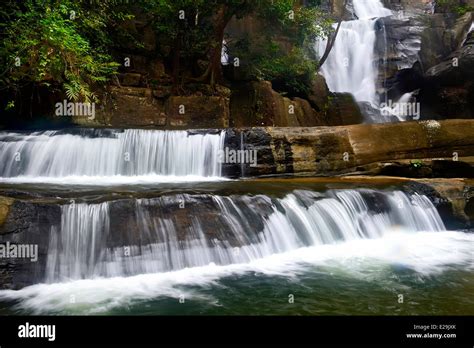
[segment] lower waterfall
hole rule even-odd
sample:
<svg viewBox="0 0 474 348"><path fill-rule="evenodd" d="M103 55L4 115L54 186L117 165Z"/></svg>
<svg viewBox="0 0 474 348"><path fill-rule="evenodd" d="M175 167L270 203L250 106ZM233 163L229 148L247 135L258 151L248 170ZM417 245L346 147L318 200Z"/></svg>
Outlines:
<svg viewBox="0 0 474 348"><path fill-rule="evenodd" d="M52 229L47 263L47 281L52 282L85 278L127 276L145 273L158 273L214 264L221 265L246 263L273 255L311 246L337 243L361 239L372 239L381 237L392 228L413 232L420 231L444 231L443 223L435 208L426 196L415 194L409 195L397 190L391 193L368 190L333 190L324 194L302 190L297 190L281 198L273 199L265 195L249 196L185 195L136 200L134 225L127 225L128 233L123 240L110 226L112 203L91 204L75 204L63 206L60 230ZM187 207L185 223L175 218L179 213L179 204Z"/></svg>

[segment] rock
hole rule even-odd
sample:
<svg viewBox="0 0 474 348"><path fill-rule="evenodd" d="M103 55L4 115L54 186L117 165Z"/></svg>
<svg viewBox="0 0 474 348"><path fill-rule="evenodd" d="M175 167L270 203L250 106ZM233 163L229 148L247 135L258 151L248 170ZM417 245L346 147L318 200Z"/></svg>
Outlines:
<svg viewBox="0 0 474 348"><path fill-rule="evenodd" d="M362 123L364 119L359 106L352 95L348 93L331 93L323 76L318 74L314 78L308 98L308 99L317 110L324 115L323 118L324 120L322 125L345 125Z"/></svg>
<svg viewBox="0 0 474 348"><path fill-rule="evenodd" d="M0 195L0 226L2 226L5 222L7 219L9 213L10 207L13 201L12 199L5 197L1 197Z"/></svg>
<svg viewBox="0 0 474 348"><path fill-rule="evenodd" d="M161 83L171 81L171 78L166 73L166 69L162 59L159 58L141 55L134 53L122 53L118 61L123 62L128 58L130 66L123 66L119 69L124 74L133 74L128 76L126 81L121 84L126 85L137 86L153 80L159 81ZM142 75L141 76L140 80L136 74Z"/></svg>
<svg viewBox="0 0 474 348"><path fill-rule="evenodd" d="M471 211L470 208L474 194L473 180L465 179L433 179L431 180L419 180L415 182L411 182L407 184L408 189L419 194L426 195L437 209L444 222L447 229L468 229L474 227L474 216Z"/></svg>
<svg viewBox="0 0 474 348"><path fill-rule="evenodd" d="M141 85L142 75L137 73L124 73L118 75L120 83L123 86L132 86L136 87Z"/></svg>
<svg viewBox="0 0 474 348"><path fill-rule="evenodd" d="M453 52L459 48L464 40L472 22L472 13L467 13L458 19L454 14L436 14L425 18L430 21L426 26L421 35L421 49L419 53L422 66L425 71L439 63Z"/></svg>
<svg viewBox="0 0 474 348"><path fill-rule="evenodd" d="M167 98L172 95L172 87L170 86L159 86L155 88L154 88L152 93L154 97L162 99Z"/></svg>
<svg viewBox="0 0 474 348"><path fill-rule="evenodd" d="M364 118L362 114L359 106L352 95L349 93L332 93L330 97L326 112L326 125L335 125L333 126L344 125L359 124L364 122Z"/></svg>
<svg viewBox="0 0 474 348"><path fill-rule="evenodd" d="M236 127L249 126L309 126L325 125L326 123L323 112L315 110L308 100L300 98L291 99L283 96L272 89L272 84L266 80L259 82L251 82L242 84L232 91L230 103L231 117L231 124ZM315 95L312 96L316 100L323 95Z"/></svg>
<svg viewBox="0 0 474 348"><path fill-rule="evenodd" d="M316 106L320 109L324 108L327 104L329 98L331 94L327 85L325 78L321 74L316 74L312 82L310 91L308 96L308 100L312 102Z"/></svg>
<svg viewBox="0 0 474 348"><path fill-rule="evenodd" d="M420 88L423 74L435 65L439 64L455 50L461 46L472 23L472 14L468 13L459 18L454 14L442 14L428 15L417 12L416 4L411 4L413 12L409 18L397 18L393 16L382 18L377 21L378 30L376 32L377 38L375 50L379 66L383 65L385 69L379 69L378 84L381 93L387 92L390 98L395 101L405 93ZM419 74L414 81L417 86L405 86L414 84L405 80L405 78Z"/></svg>
<svg viewBox="0 0 474 348"><path fill-rule="evenodd" d="M383 2L385 6L386 7L392 10L396 11L400 11L412 13L423 13L426 7L428 1L426 0L384 0Z"/></svg>
<svg viewBox="0 0 474 348"><path fill-rule="evenodd" d="M115 87L111 86L102 103L100 108L96 109L96 117L93 121L86 118L77 118L74 120L78 125L85 126L107 126L120 128L133 127L151 127L163 125L163 121L160 115L163 111L163 103L153 97L153 93L151 89L134 87Z"/></svg>
<svg viewBox="0 0 474 348"><path fill-rule="evenodd" d="M152 78L160 78L164 76L166 76L165 67L162 61L158 60L159 59L150 60L148 64L151 79Z"/></svg>
<svg viewBox="0 0 474 348"><path fill-rule="evenodd" d="M474 113L474 85L472 81L474 80L474 32L471 32L462 47L455 51L444 61L429 69L423 82L419 95L419 99L422 109L422 115L427 118L439 119L456 118L471 118Z"/></svg>
<svg viewBox="0 0 474 348"><path fill-rule="evenodd" d="M146 25L141 32L143 36L143 40L141 41L145 50L151 52L155 51L157 46L157 42L156 35L153 29L150 25Z"/></svg>
<svg viewBox="0 0 474 348"><path fill-rule="evenodd" d="M377 29L376 33L377 37L375 49L376 57L379 67L378 86L387 90L400 79L395 78L398 73L403 69L412 68L419 60L419 52L421 44L421 34L424 29L424 25L419 16L415 16L407 19L400 19L393 16L381 18L377 22Z"/></svg>
<svg viewBox="0 0 474 348"><path fill-rule="evenodd" d="M352 5L349 1L347 5L348 6L344 6L347 2L344 0L330 0L331 13L335 16L333 17L340 18L342 15L344 20L349 20L353 19L353 12L348 8L352 6Z"/></svg>
<svg viewBox="0 0 474 348"><path fill-rule="evenodd" d="M122 31L129 35L122 35L118 43L119 48L122 50L128 50L143 54L151 54L155 52L157 48L157 44L158 40L154 31L152 22L153 18L150 14L144 12L140 12L138 8L132 9L133 14L133 18L124 20L120 22L119 27ZM143 44L139 49L133 39ZM130 40L130 36L134 38Z"/></svg>
<svg viewBox="0 0 474 348"><path fill-rule="evenodd" d="M258 149L258 163L256 167L245 166L245 171L247 176L275 174L291 174L290 167L295 174L321 175L335 175L366 170L371 167L392 161L441 158L451 160L455 151L459 158L474 156L474 120L448 120L444 121L428 121L387 124L372 124L341 126L337 127L289 128L282 127L266 128L264 132L259 128L236 130L233 136L240 140L242 131L245 136L244 140L246 149ZM472 171L472 165L461 170L468 173ZM260 152L265 150L265 156L261 157Z"/></svg>
<svg viewBox="0 0 474 348"><path fill-rule="evenodd" d="M224 128L229 126L229 102L227 98L215 96L172 96L165 102L165 112L169 119L170 125L175 127L198 128Z"/></svg>
<svg viewBox="0 0 474 348"><path fill-rule="evenodd" d="M73 119L76 125L91 127L95 127L140 128L144 127L151 128L164 128L168 126L172 128L225 128L229 126L229 98L218 96L193 95L189 96L171 96L171 86L162 86L156 89L137 87L122 87L110 86L107 93L103 98L103 103L96 110L96 119L78 118ZM221 93L229 92L222 86Z"/></svg>
<svg viewBox="0 0 474 348"><path fill-rule="evenodd" d="M7 199L9 206L9 213L3 224L0 224L0 243L6 242L38 245L38 258L37 262L32 262L28 259L0 259L0 289L18 289L31 284L44 281L44 271L47 259L47 250L52 228L60 228L61 222L61 214L59 205L57 204L11 199ZM5 197L0 199L4 201Z"/></svg>
<svg viewBox="0 0 474 348"><path fill-rule="evenodd" d="M473 13L467 13L463 16L459 17L453 14L443 14L427 15L404 21L392 18L385 18L381 20L385 25L388 45L387 68L379 74L379 83L384 85L382 92L386 92L389 99L395 102L405 93L414 92L415 97L421 108L421 119L447 119L472 118L474 111L474 89L471 83L474 69L473 52L474 48L469 38L465 40L473 19ZM417 53L415 45L409 50L409 42L416 43L421 41L421 50ZM400 48L393 49L395 42L403 43ZM416 28L424 27L421 33Z"/></svg>
<svg viewBox="0 0 474 348"><path fill-rule="evenodd" d="M459 158L456 162L451 159L429 159L407 160L399 160L391 162L384 162L378 168L370 169L370 174L373 175L396 176L414 178L457 178L461 177L466 178L474 178L474 170L473 172L474 159L468 158Z"/></svg>

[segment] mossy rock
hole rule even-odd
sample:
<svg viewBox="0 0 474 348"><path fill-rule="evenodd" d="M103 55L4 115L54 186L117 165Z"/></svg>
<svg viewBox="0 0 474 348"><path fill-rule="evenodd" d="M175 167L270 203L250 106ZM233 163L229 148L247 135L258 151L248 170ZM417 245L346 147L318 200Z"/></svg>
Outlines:
<svg viewBox="0 0 474 348"><path fill-rule="evenodd" d="M2 226L5 222L8 216L10 209L11 204L12 206L13 201L11 198L3 197L0 196L0 226Z"/></svg>

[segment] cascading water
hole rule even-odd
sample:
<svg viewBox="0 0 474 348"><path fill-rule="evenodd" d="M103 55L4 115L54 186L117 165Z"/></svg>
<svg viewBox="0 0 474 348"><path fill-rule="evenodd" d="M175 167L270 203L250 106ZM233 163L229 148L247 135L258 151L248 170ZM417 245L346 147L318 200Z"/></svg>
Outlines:
<svg viewBox="0 0 474 348"><path fill-rule="evenodd" d="M379 100L376 83L378 73L374 59L374 51L376 39L376 22L378 18L392 15L391 11L383 7L381 0L353 0L354 13L357 19L349 21L343 21L333 47L326 61L321 68L321 73L325 78L330 90L334 92L347 92L353 94L356 100L361 103L369 103L372 108L378 108ZM321 57L327 45L327 40L319 40L316 49Z"/></svg>
<svg viewBox="0 0 474 348"><path fill-rule="evenodd" d="M468 279L471 275L474 234L446 230L436 209L426 196L415 193L366 189L334 189L320 193L305 189L292 191L279 198L264 195L188 194L168 194L153 198L111 200L101 203L82 203L66 204L61 207L61 221L52 225L44 246L48 258L30 274L36 276L34 284L15 290L0 290L0 304L14 313L41 314L204 314L381 314L392 313L398 293L409 294L410 302L403 305L403 313L472 313L474 304L465 293L470 291ZM289 307L286 303L289 293L296 294L298 301Z"/></svg>
<svg viewBox="0 0 474 348"><path fill-rule="evenodd" d="M444 226L435 208L427 197L417 194L409 195L399 191L388 193L369 190L335 190L322 194L309 191L297 190L280 199L272 199L264 195L250 196L183 195L136 200L136 215L134 225L128 227L132 232L119 245L120 236L115 235L110 225L113 203L65 205L62 210L61 230L52 229L46 271L46 279L51 282L85 278L127 276L148 273L159 273L215 264L220 265L241 264L306 247L358 240L379 238L394 228L410 231L443 231ZM188 225L176 218L177 207L181 203L187 206Z"/></svg>
<svg viewBox="0 0 474 348"><path fill-rule="evenodd" d="M114 177L128 178L132 181L141 178L149 177L150 181L160 181L170 177L188 176L205 177L217 177L221 175L221 164L219 160L219 151L223 149L225 132L214 134L189 134L185 131L169 131L131 130L109 131L98 134L70 134L55 131L37 132L31 134L13 133L0 133L0 151L2 158L0 165L0 181L13 182L64 182L97 184L114 182Z"/></svg>

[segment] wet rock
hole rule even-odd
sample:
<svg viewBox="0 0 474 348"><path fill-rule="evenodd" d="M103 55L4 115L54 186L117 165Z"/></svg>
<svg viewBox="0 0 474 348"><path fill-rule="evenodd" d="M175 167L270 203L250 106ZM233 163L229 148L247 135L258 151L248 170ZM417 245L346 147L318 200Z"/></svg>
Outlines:
<svg viewBox="0 0 474 348"><path fill-rule="evenodd" d="M457 180L449 179L438 179L436 180L411 182L406 185L408 192L422 194L427 196L437 209L445 224L447 229L468 229L474 227L474 219L471 210L472 199L474 191L472 180L456 179Z"/></svg>
<svg viewBox="0 0 474 348"><path fill-rule="evenodd" d="M38 245L38 259L35 263L28 259L0 259L0 289L7 289L5 288L17 289L43 280L45 267L47 259L47 252L51 230L54 227L59 228L61 221L60 207L56 204L47 204L39 202L14 200L10 205L8 214L4 222L0 227L0 243L8 242L16 244Z"/></svg>

